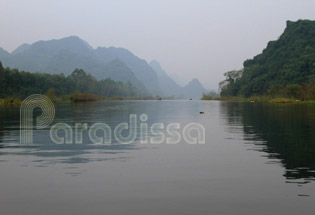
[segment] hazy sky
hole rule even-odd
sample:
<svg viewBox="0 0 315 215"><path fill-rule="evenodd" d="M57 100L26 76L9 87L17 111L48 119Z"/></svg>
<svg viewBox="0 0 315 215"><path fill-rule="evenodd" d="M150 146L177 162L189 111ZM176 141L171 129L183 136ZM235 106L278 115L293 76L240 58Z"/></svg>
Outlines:
<svg viewBox="0 0 315 215"><path fill-rule="evenodd" d="M124 0L101 1L91 0L53 0L49 1L41 0L0 0L0 19L1 35L0 46L10 52L23 43L32 43L39 40L45 40L56 39L72 35L77 35L95 48L99 46L111 46L127 48L136 55L148 61L155 59L159 61L168 74L176 74L184 83L196 77L208 88L217 89L218 82L223 79L223 73L230 70L241 68L243 61L254 56L259 53L265 48L268 41L277 39L283 31L287 20L310 19L315 20L315 0L238 0L199 1L195 0L186 1L182 0L158 0L154 1L146 0L138 1Z"/></svg>

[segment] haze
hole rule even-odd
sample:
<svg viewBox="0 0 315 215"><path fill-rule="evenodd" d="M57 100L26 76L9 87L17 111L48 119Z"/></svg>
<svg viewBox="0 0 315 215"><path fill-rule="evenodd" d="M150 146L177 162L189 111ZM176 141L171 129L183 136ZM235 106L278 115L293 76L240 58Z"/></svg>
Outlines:
<svg viewBox="0 0 315 215"><path fill-rule="evenodd" d="M0 22L1 30L0 46L10 52L23 43L31 43L41 40L57 39L71 35L75 35L86 41L95 48L99 46L111 46L127 48L139 57L149 61L156 59L171 77L182 85L186 83L193 78L198 78L207 89L217 89L219 81L223 79L223 73L230 70L241 68L243 61L258 54L265 48L268 41L277 39L283 31L287 20L295 21L299 19L315 19L315 1L300 1L278 0L253 1L249 0L237 1L144 1L93 1L71 0L64 1L58 0L53 1L31 0L27 1L9 0L0 0L1 16Z"/></svg>

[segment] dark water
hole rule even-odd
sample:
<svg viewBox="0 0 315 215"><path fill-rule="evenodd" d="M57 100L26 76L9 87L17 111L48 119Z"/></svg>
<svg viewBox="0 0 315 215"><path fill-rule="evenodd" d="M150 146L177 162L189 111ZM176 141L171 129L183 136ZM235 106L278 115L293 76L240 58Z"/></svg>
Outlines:
<svg viewBox="0 0 315 215"><path fill-rule="evenodd" d="M206 144L189 144L183 140L176 144L140 144L137 138L134 143L123 145L114 141L111 145L92 145L87 134L83 134L84 144L72 144L56 145L49 138L49 128L34 131L34 145L19 145L19 108L0 109L0 214L163 214L315 214L315 105L285 105L207 101L122 101L120 102L105 102L70 105L57 105L54 123L66 121L72 128L76 122L86 123L90 126L97 122L107 123L111 128L122 122L129 122L129 114L148 114L148 127L153 123L181 123L180 133L185 125L191 122L201 123L206 128Z"/></svg>

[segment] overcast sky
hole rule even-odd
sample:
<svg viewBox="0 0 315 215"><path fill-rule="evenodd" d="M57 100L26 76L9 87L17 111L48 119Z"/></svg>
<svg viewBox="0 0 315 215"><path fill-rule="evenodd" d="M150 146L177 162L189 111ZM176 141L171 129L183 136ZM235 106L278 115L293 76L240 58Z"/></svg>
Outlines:
<svg viewBox="0 0 315 215"><path fill-rule="evenodd" d="M107 47L111 46L127 48L136 55L148 61L156 59L166 71L170 75L178 77L183 84L193 78L198 78L207 89L217 89L218 82L223 79L223 73L230 70L241 68L243 61L254 56L259 53L265 48L268 41L277 39L283 31L287 20L310 19L315 20L315 0L309 0L238 0L230 0L204 1L192 0L188 1L180 0L158 0L154 1L146 0L137 1L125 0L100 1L92 0L54 0L50 1L40 0L0 0L0 33L0 46L10 52L23 43L31 43L41 40L56 39L72 35L76 35L87 42L93 47L103 46Z"/></svg>

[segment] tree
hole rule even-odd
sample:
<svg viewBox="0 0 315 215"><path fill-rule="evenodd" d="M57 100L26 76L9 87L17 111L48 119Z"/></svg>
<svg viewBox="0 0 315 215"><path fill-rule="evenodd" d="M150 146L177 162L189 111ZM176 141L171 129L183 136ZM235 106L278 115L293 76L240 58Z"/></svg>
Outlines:
<svg viewBox="0 0 315 215"><path fill-rule="evenodd" d="M234 70L232 71L231 71L224 73L225 78L226 76L225 80L220 82L219 85L219 91L221 96L233 95L234 96L236 95L235 88L235 82L239 80L242 76L243 72L243 70Z"/></svg>
<svg viewBox="0 0 315 215"><path fill-rule="evenodd" d="M130 83L117 82L109 79L98 81L90 74L86 74L84 70L80 69L76 69L69 77L62 74L43 74L20 71L14 69L4 68L0 67L0 76L2 73L5 78L2 80L0 90L0 97L17 97L23 99L28 96L35 93L46 94L52 101L56 101L57 95L61 96L66 94L70 94L76 91L80 94L82 94L84 98L94 99L96 98L90 94L109 97L116 96L121 96L126 97L139 95L139 90Z"/></svg>
<svg viewBox="0 0 315 215"><path fill-rule="evenodd" d="M269 42L267 46L262 53L256 56L252 59L246 60L243 64L244 68L239 73L235 70L224 73L225 77L225 80L219 83L221 93L219 94L222 96L243 96L264 95L271 93L274 95L280 95L282 94L288 96L301 97L300 88L306 85L311 85L311 77L315 76L315 21L305 20L300 20L296 22L287 21L287 26L284 32L279 38L278 40Z"/></svg>

